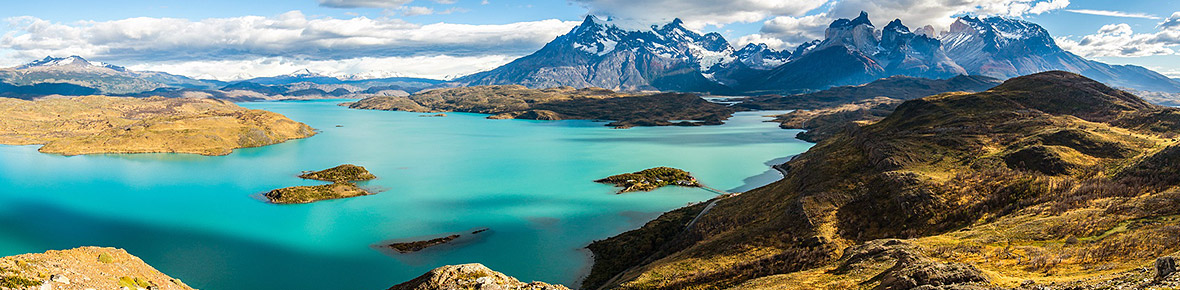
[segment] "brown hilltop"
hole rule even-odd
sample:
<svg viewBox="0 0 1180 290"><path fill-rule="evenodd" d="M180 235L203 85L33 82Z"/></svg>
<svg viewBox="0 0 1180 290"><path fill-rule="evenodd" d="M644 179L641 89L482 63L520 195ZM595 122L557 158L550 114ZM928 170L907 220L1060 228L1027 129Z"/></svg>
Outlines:
<svg viewBox="0 0 1180 290"><path fill-rule="evenodd" d="M136 257L121 249L94 247L83 247L74 249L12 256L0 258L0 289L62 289L73 290L96 289L119 289L123 287L134 289L189 290L193 289L181 281L160 272Z"/></svg>
<svg viewBox="0 0 1180 290"><path fill-rule="evenodd" d="M86 96L65 99L61 98L30 101L0 97L0 144L21 145L44 144L40 152L70 155L112 153L187 153L207 155L227 155L234 149L269 145L311 136L316 133L311 127L273 112L247 109L226 101L210 99L153 97L143 98Z"/></svg>
<svg viewBox="0 0 1180 290"><path fill-rule="evenodd" d="M883 120L834 135L782 166L788 173L785 179L734 197L723 198L689 228L683 228L702 208L698 206L673 211L642 228L592 244L597 262L582 288L653 289L711 288L796 288L906 289L923 285L959 285L963 287L1016 287L1021 283L1077 285L1134 281L1155 258L1180 251L1180 202L1179 181L1170 175L1176 158L1177 110L1150 105L1136 97L1068 72L1047 72L1013 79L986 92L942 94L905 102ZM881 256L855 271L841 271L849 251L881 239L903 239L908 255ZM889 284L877 277L899 275L917 284ZM960 277L923 282L916 277ZM932 272L889 272L909 268Z"/></svg>

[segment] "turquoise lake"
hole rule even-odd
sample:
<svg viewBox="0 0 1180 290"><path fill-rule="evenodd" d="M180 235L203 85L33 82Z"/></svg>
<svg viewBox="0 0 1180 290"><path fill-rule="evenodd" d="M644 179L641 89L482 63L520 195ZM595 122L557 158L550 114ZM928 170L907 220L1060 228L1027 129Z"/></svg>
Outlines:
<svg viewBox="0 0 1180 290"><path fill-rule="evenodd" d="M781 130L760 112L739 113L723 126L612 129L591 121L488 120L478 114L448 113L446 117L420 117L418 113L352 110L338 106L336 100L242 103L245 107L275 111L322 131L314 137L264 147L240 149L227 156L160 154L65 156L37 153L38 146L0 146L0 256L87 246L122 247L167 274L200 289L384 289L446 264L479 263L526 281L538 280L575 287L592 262L586 244L638 227L663 212L716 196L698 188L667 187L655 191L616 195L616 188L591 181L607 176L666 165L691 171L705 186L741 192L781 178L769 167L812 146L793 137L799 130ZM360 185L382 191L378 195L300 205L273 205L262 202L259 194L280 187L321 184L295 177L302 171L323 169L346 163L363 165L380 178ZM431 236L486 227L490 230L463 242L403 255L388 255L370 247L381 241Z"/></svg>

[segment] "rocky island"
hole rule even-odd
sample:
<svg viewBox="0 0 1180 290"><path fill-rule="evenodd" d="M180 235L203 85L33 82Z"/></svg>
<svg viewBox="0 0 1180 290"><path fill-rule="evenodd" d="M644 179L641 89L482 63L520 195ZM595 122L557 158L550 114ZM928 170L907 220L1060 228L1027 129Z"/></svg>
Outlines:
<svg viewBox="0 0 1180 290"><path fill-rule="evenodd" d="M68 289L72 290L95 289L150 289L173 290L191 290L192 288L179 280L162 273L138 258L121 249L93 247L84 247L74 249L12 256L0 258L0 289Z"/></svg>
<svg viewBox="0 0 1180 290"><path fill-rule="evenodd" d="M351 164L346 164L323 170L308 172L299 175L300 178L324 181L337 182L344 182L363 181L376 179L376 176L372 174L366 169L364 167Z"/></svg>
<svg viewBox="0 0 1180 290"><path fill-rule="evenodd" d="M470 231L470 234L462 233L451 234L441 237L423 240L404 242L396 242L388 243L382 246L396 251L403 254L420 251L424 249L449 243L458 240L466 235L467 236L471 236L486 232L489 230L486 228L481 228Z"/></svg>
<svg viewBox="0 0 1180 290"><path fill-rule="evenodd" d="M694 177L688 172L679 169L667 167L656 167L632 173L620 174L597 180L595 182L611 184L624 188L617 193L622 193L638 191L651 191L666 186L673 185L691 187L699 187L700 185Z"/></svg>
<svg viewBox="0 0 1180 290"><path fill-rule="evenodd" d="M238 148L264 146L316 135L313 128L273 112L247 109L227 101L210 99L153 97L149 98L138 98L95 96L46 99L32 101L0 97L0 144L17 145L45 144L38 151L66 155L114 153L186 153L206 155L225 155Z"/></svg>
<svg viewBox="0 0 1180 290"><path fill-rule="evenodd" d="M370 195L375 193L357 186L354 182L376 179L376 176L370 173L363 167L350 164L346 164L327 169L303 173L298 177L307 179L333 182L328 184L309 186L296 186L271 190L263 195L272 203L279 204L298 204L309 203L326 200L346 198Z"/></svg>
<svg viewBox="0 0 1180 290"><path fill-rule="evenodd" d="M296 204L309 203L326 200L346 198L370 195L375 194L367 190L361 188L353 183L341 182L321 185L309 186L299 186L276 189L268 192L264 195L270 202L277 204Z"/></svg>
<svg viewBox="0 0 1180 290"><path fill-rule="evenodd" d="M347 104L350 108L428 113L449 112L462 112L490 114L489 119L565 120L570 119L599 120L613 120L607 126L622 128L637 126L704 125L720 125L734 113L736 109L707 101L695 95L679 93L629 94L598 88L575 89L571 87L560 87L545 89L531 89L517 85L496 85L429 90L406 97L386 96L371 97Z"/></svg>

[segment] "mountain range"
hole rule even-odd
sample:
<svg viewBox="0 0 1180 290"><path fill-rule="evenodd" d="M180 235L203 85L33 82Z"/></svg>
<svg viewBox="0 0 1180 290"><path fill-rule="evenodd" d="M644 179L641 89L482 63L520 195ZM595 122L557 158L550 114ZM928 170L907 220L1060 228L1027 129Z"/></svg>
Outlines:
<svg viewBox="0 0 1180 290"><path fill-rule="evenodd" d="M259 77L233 82L190 78L185 76L149 71L135 71L119 66L98 62L92 62L78 56L63 57L49 57L11 68L0 69L0 97L8 97L28 99L48 95L61 95L72 96L101 94L123 96L164 96L169 97L202 96L241 101L277 98L329 98L356 95L403 95L439 85L443 81L423 78L397 77L363 78L359 76L335 77L314 73L305 69L288 74L270 77Z"/></svg>
<svg viewBox="0 0 1180 290"><path fill-rule="evenodd" d="M957 19L945 32L938 33L929 25L912 30L897 19L878 29L863 11L858 17L833 21L826 30L824 38L806 42L792 49L779 50L754 42L738 49L717 32L699 33L685 27L682 20L638 30L626 30L594 16L587 16L583 22L535 52L494 69L447 81L371 74L337 77L301 70L286 75L252 78L234 82L197 79L160 72L134 71L119 66L88 61L76 56L61 58L50 57L12 68L0 69L0 96L29 98L42 95L103 94L134 96L154 95L173 96L197 94L234 100L382 95L397 95L442 87L489 85L523 85L530 88L573 87L598 87L621 91L663 91L745 95L806 93L843 85L858 85L893 76L945 79L960 75L975 75L1003 79L1056 69L1077 73L1116 87L1149 92L1180 93L1180 82L1145 68L1132 65L1110 65L1086 59L1060 48L1045 28L1027 21L1000 17L980 18L965 16Z"/></svg>
<svg viewBox="0 0 1180 290"><path fill-rule="evenodd" d="M1003 79L1039 72L1054 70L1074 72L1114 86L1161 92L1180 92L1180 82L1139 66L1127 65L1110 65L1085 59L1060 48L1045 29L1028 21L1000 17L980 18L965 16L956 20L947 31L937 35L931 26L911 29L895 19L879 30L870 20L867 13L862 12L857 18L835 20L826 30L824 39L805 43L790 51L778 51L761 44L749 44L737 50L717 32L701 34L684 27L679 18L665 25L630 32L593 16L587 16L582 23L534 53L492 70L455 79L457 85L519 84L536 88L560 86L586 87L593 86L619 90L650 90L748 94L767 93L794 93L826 89L833 86L856 85L891 76L900 75L929 78L947 78L959 75L979 75Z"/></svg>

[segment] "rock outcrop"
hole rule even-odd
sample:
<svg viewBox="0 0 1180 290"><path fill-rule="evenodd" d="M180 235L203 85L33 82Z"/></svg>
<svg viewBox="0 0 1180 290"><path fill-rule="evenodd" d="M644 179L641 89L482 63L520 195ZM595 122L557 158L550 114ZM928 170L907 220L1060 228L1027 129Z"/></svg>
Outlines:
<svg viewBox="0 0 1180 290"><path fill-rule="evenodd" d="M97 289L148 289L171 290L191 290L192 288L179 280L160 272L136 257L121 249L94 247L83 247L74 249L41 253L19 255L0 258L0 289L57 289L74 290Z"/></svg>
<svg viewBox="0 0 1180 290"><path fill-rule="evenodd" d="M483 290L569 290L566 286L554 285L541 282L524 283L514 278L492 270L481 264L463 264L461 265L443 266L407 282L393 286L388 290L451 290L460 289Z"/></svg>

